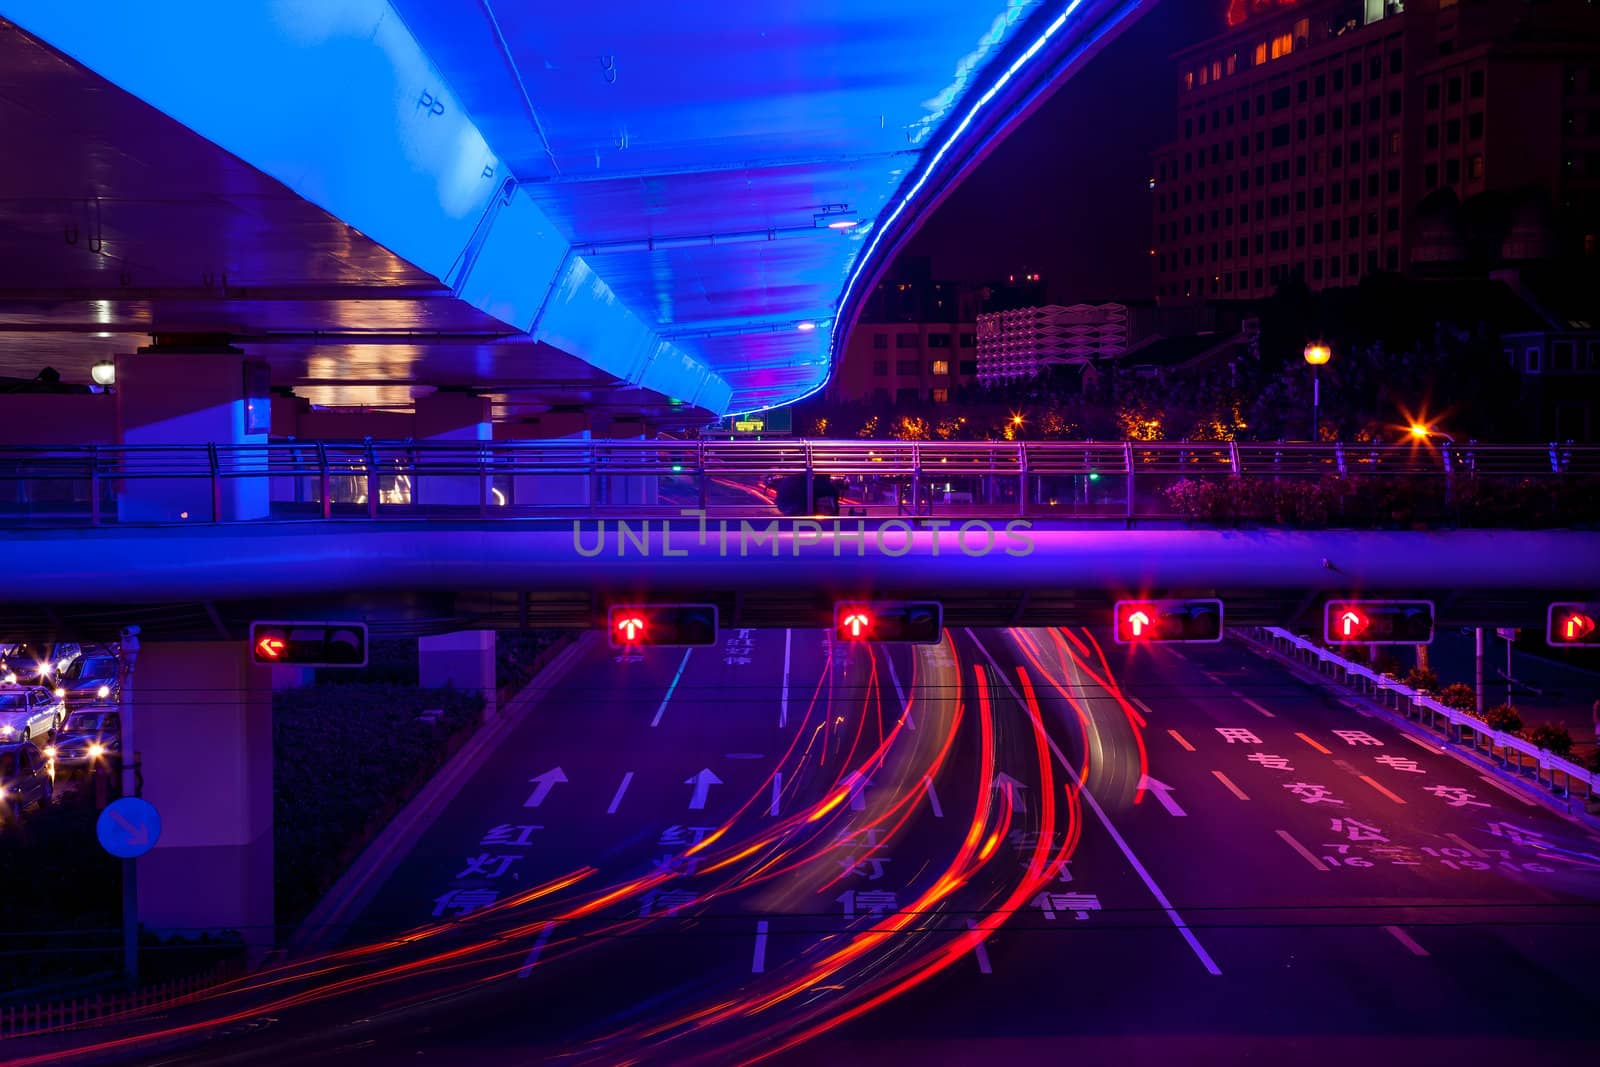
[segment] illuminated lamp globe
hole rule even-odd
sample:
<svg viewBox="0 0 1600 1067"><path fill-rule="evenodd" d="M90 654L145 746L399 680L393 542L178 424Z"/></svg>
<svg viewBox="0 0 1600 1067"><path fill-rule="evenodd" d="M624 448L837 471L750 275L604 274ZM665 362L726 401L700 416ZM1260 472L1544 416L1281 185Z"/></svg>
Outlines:
<svg viewBox="0 0 1600 1067"><path fill-rule="evenodd" d="M110 360L102 360L95 363L91 368L91 377L94 383L103 387L109 387L115 384L116 371L114 362Z"/></svg>
<svg viewBox="0 0 1600 1067"><path fill-rule="evenodd" d="M1313 342L1305 347L1303 355L1306 362L1314 366L1320 366L1330 362L1332 354L1331 349L1325 343Z"/></svg>

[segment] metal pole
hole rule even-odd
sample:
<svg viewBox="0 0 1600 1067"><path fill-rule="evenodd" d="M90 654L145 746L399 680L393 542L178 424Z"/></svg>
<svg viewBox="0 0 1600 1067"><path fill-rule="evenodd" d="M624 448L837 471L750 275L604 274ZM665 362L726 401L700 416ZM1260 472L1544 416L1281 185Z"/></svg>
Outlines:
<svg viewBox="0 0 1600 1067"><path fill-rule="evenodd" d="M1481 717L1484 713L1484 628L1478 625L1475 629L1475 683L1474 688L1476 713Z"/></svg>
<svg viewBox="0 0 1600 1067"><path fill-rule="evenodd" d="M130 797L138 795L138 751L135 745L133 689L134 670L139 652L139 626L123 627L119 649L119 678L118 700L122 772L121 796ZM139 983L137 860L130 858L123 861L123 880L122 902L124 975L130 989L136 989Z"/></svg>
<svg viewBox="0 0 1600 1067"><path fill-rule="evenodd" d="M1320 386L1319 367L1313 363L1313 401L1311 443L1318 443L1320 424L1319 414L1320 394Z"/></svg>
<svg viewBox="0 0 1600 1067"><path fill-rule="evenodd" d="M1512 706L1514 698L1513 667L1512 655L1514 642L1509 636L1506 640L1506 685L1507 693L1506 702L1508 706Z"/></svg>

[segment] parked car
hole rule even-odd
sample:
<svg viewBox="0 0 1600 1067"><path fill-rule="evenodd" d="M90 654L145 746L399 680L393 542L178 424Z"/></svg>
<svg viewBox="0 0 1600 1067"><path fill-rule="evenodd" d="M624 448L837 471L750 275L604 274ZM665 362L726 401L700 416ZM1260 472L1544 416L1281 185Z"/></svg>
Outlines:
<svg viewBox="0 0 1600 1067"><path fill-rule="evenodd" d="M0 744L31 740L48 734L59 726L65 715L65 705L47 689L41 686L15 685L0 685Z"/></svg>
<svg viewBox="0 0 1600 1067"><path fill-rule="evenodd" d="M111 652L98 650L86 653L72 660L57 678L54 691L56 696L63 699L68 707L73 709L99 702L115 702L118 695L118 654Z"/></svg>
<svg viewBox="0 0 1600 1067"><path fill-rule="evenodd" d="M26 741L0 745L0 819L14 820L32 805L48 803L53 795L53 781L48 761L34 744Z"/></svg>
<svg viewBox="0 0 1600 1067"><path fill-rule="evenodd" d="M108 768L114 769L120 761L120 714L116 709L93 708L71 712L62 726L55 734L53 742L43 751L53 761L58 773L90 769L103 762Z"/></svg>

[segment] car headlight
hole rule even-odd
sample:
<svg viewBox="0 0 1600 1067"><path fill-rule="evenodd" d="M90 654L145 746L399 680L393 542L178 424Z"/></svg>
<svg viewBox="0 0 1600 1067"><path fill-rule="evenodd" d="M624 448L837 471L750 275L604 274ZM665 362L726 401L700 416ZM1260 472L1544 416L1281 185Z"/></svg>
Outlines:
<svg viewBox="0 0 1600 1067"><path fill-rule="evenodd" d="M0 725L0 736L10 736L15 732L15 728L8 724L6 725Z"/></svg>
<svg viewBox="0 0 1600 1067"><path fill-rule="evenodd" d="M17 680L17 675L13 672L8 672L2 677L0 677L0 682L7 684L16 684Z"/></svg>
<svg viewBox="0 0 1600 1067"><path fill-rule="evenodd" d="M93 743L88 746L88 757L95 760L104 754L104 746L98 743Z"/></svg>
<svg viewBox="0 0 1600 1067"><path fill-rule="evenodd" d="M110 687L107 685L101 685L97 691L97 697L104 699L110 695Z"/></svg>
<svg viewBox="0 0 1600 1067"><path fill-rule="evenodd" d="M61 687L58 687L53 690L55 698L63 698L65 695L65 689Z"/></svg>
<svg viewBox="0 0 1600 1067"><path fill-rule="evenodd" d="M54 759L57 754L57 749L53 746L47 746L43 751L44 756L50 759Z"/></svg>

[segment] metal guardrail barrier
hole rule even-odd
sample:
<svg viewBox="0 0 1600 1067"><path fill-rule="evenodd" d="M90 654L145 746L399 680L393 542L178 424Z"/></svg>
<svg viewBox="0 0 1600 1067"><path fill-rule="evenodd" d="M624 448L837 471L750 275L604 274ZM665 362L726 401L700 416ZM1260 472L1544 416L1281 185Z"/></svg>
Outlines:
<svg viewBox="0 0 1600 1067"><path fill-rule="evenodd" d="M1559 487L1574 479L1600 479L1600 445L1392 445L1178 442L930 442L788 439L773 441L524 441L455 443L290 441L259 445L0 447L0 525L234 521L299 517L582 517L675 515L687 508L728 515L837 514L871 517L1028 517L1078 519L1197 519L1167 493L1178 483L1247 485L1374 480L1438 487L1447 504L1460 486L1494 481Z"/></svg>
<svg viewBox="0 0 1600 1067"><path fill-rule="evenodd" d="M1514 768L1520 777L1531 769L1538 784L1569 797L1576 782L1591 798L1600 793L1600 775L1537 746L1522 737L1496 730L1468 712L1446 706L1438 700L1370 668L1352 662L1332 651L1277 627L1251 627L1250 633L1288 657L1298 659L1325 673L1335 674L1341 683L1377 697L1379 701L1410 718L1423 719L1436 731L1443 722L1442 736L1454 743L1470 743L1476 752L1486 746L1490 758L1498 758L1507 770ZM1556 775L1561 774L1563 782L1558 784Z"/></svg>

